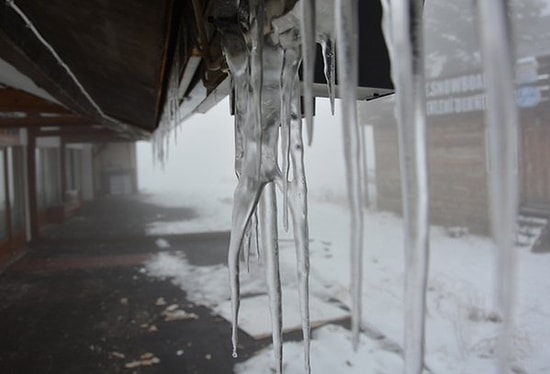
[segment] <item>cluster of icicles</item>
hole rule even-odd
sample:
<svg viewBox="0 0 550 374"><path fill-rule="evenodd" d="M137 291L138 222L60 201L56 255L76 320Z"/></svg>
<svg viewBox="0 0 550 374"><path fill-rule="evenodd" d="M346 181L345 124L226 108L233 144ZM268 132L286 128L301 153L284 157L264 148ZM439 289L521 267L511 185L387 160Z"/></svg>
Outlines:
<svg viewBox="0 0 550 374"><path fill-rule="evenodd" d="M272 334L277 373L282 373L282 304L279 268L276 188L281 190L284 227L288 229L288 209L291 214L297 258L297 267L304 347L305 372L310 373L309 262L309 244L307 214L307 190L303 159L301 95L310 145L313 131L313 74L315 63L315 43L321 43L329 96L334 109L336 52L342 112L343 136L350 215L352 345L357 349L361 324L363 222L362 203L364 180L362 173L360 132L357 119L356 92L358 77L358 0L299 0L289 12L285 0L240 0L239 23L221 26L222 44L231 75L235 110L235 169L239 182L235 192L228 260L232 307L232 333L233 355L237 355L238 310L240 301L239 270L242 255L248 268L250 253L254 247L264 257L272 322ZM396 90L404 222L404 245L406 261L405 293L404 372L419 374L425 369L424 353L425 297L428 270L429 234L429 203L425 108L422 0L382 1L384 13L382 25L392 62L392 76ZM497 171L491 182L496 239L500 248L498 262L499 308L505 321L500 341L499 372L506 372L510 350L511 320L513 297L503 291L514 287L511 278L513 257L511 233L515 216L516 182L510 172L513 168L513 145L517 143L517 113L513 113L513 91L510 46L505 3L495 0L484 0L478 4L483 36L498 34L498 44L482 37L482 49L488 66L501 66L494 74L489 74L489 107L490 147ZM303 90L297 73L302 65ZM503 113L501 102L510 103L505 107L512 113ZM496 128L504 122L505 131Z"/></svg>
<svg viewBox="0 0 550 374"><path fill-rule="evenodd" d="M316 10L315 0L303 0L279 22L276 14L285 8L280 1L249 0L246 5L246 19L238 24L222 28L222 44L231 75L234 95L235 121L235 169L239 180L234 196L231 236L228 255L232 308L232 333L233 355L237 356L239 296L239 275L240 257L244 256L247 267L250 252L254 244L265 258L269 300L272 320L272 331L277 373L282 373L282 312L279 267L276 187L282 192L283 224L288 229L288 209L291 215L296 251L299 294L304 346L305 371L310 373L309 258L309 240L307 216L307 190L303 159L301 92L298 71L301 64L303 73L303 111L305 115L309 144L312 140L313 120L313 74L317 41L322 47L329 98L334 109L335 76L334 46L337 38L339 49L339 65L347 68L339 69L340 85L354 89L342 90L343 100L344 137L352 213L352 253L353 273L352 290L355 301L352 311L354 346L358 343L360 314L361 254L362 240L360 142L356 116L357 56L357 38L356 1L323 2L323 6ZM316 26L316 17L324 19L323 27ZM333 11L336 11L336 31L334 25ZM281 162L279 167L279 150Z"/></svg>

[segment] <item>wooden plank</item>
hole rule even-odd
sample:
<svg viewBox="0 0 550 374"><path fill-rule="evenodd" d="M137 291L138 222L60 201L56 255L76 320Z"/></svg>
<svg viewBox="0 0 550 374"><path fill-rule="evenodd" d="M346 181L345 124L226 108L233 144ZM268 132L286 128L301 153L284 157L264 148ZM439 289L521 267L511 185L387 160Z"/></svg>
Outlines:
<svg viewBox="0 0 550 374"><path fill-rule="evenodd" d="M20 90L9 88L0 89L0 112L23 112L29 114L49 113L60 114L67 114L71 113L67 109L60 105L46 100Z"/></svg>
<svg viewBox="0 0 550 374"><path fill-rule="evenodd" d="M65 115L67 116L44 117L34 117L12 118L0 118L0 128L33 128L57 126L63 127L64 126L78 126L80 127L92 125L97 123L85 118L74 115Z"/></svg>
<svg viewBox="0 0 550 374"><path fill-rule="evenodd" d="M146 0L128 0L114 1L92 0L80 3L76 6L73 2L65 0L52 0L45 2L30 0L18 0L17 4L33 22L42 35L63 60L104 113L129 124L134 124L146 129L153 129L157 126L156 100L164 67L162 63L165 40L173 33L168 27L171 12L171 0L154 1ZM87 99L83 98L83 103L87 104Z"/></svg>
<svg viewBox="0 0 550 374"><path fill-rule="evenodd" d="M64 135L62 138L65 143L96 143L119 142L135 142L137 139L124 138L124 137L118 134L96 134L95 135L89 134L80 135L76 134L72 135Z"/></svg>
<svg viewBox="0 0 550 374"><path fill-rule="evenodd" d="M533 205L546 205L550 204L550 163L547 161L550 160L550 128L547 124L541 125L533 125L525 126L523 130L523 157L522 162L523 170L523 203L528 206Z"/></svg>
<svg viewBox="0 0 550 374"><path fill-rule="evenodd" d="M112 28L98 29L95 21L99 18L106 22L104 18L94 12L100 8L98 2L82 7L75 7L62 0L45 3L32 1L28 2L22 1L17 4L35 24L33 24L72 69L77 63L80 71L73 71L81 85L85 87L106 115L115 119L103 116L86 96L48 48L42 43L8 3L0 1L0 57L13 66L73 111L122 132L144 134L140 128L127 126L139 126L150 131L156 127L153 93L159 87L149 85L148 75L158 73L154 68L159 48L153 30L128 13L123 18L134 26L126 30L121 23L120 30L124 35L118 33L117 19L110 19ZM162 14L167 11L164 2L139 2L141 4L120 2L109 3L101 2L102 8L109 7L135 12L161 23L162 17L154 17L156 12L148 13L148 9L163 9ZM134 51L148 51L148 56L134 56L124 53L125 49L117 46L118 42ZM73 13L77 13L84 19L73 19ZM106 76L107 69L116 70L113 74ZM110 59L119 62L115 69ZM137 70L139 74L133 75L129 72ZM50 32L55 33L55 38L51 38ZM85 43L93 44L95 50ZM105 33L99 37L99 30ZM67 58L70 51L72 60ZM131 65L127 61L137 61ZM75 36L76 28L80 33Z"/></svg>
<svg viewBox="0 0 550 374"><path fill-rule="evenodd" d="M10 8L8 4L0 1L0 56L60 101L79 113L84 113L92 115L97 114L67 73L50 52L36 37L26 25L18 14Z"/></svg>

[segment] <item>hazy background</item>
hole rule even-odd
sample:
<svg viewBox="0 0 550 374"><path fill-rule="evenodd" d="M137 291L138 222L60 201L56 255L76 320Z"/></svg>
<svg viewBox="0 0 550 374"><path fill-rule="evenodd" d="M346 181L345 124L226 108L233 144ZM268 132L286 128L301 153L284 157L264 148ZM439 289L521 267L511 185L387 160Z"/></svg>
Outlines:
<svg viewBox="0 0 550 374"><path fill-rule="evenodd" d="M138 163L138 184L142 192L165 192L184 191L198 193L202 191L206 193L214 189L226 188L230 197L237 182L234 172L234 150L233 117L229 115L229 103L227 97L206 114L196 114L184 121L176 132L171 133L168 160L163 167L154 160L151 142L139 142L137 147ZM338 101L334 117L330 113L330 107L327 99L317 99L313 145L311 147L305 146L305 154L306 170L310 195L320 198L341 201L345 199L346 193L341 132L340 110ZM306 135L304 130L304 140Z"/></svg>

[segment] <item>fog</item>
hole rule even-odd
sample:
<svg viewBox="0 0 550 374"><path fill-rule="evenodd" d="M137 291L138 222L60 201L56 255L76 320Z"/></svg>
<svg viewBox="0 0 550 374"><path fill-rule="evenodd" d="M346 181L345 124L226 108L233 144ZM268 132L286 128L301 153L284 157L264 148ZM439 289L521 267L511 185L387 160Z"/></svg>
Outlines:
<svg viewBox="0 0 550 374"><path fill-rule="evenodd" d="M151 142L140 142L137 147L138 169L138 183L141 192L185 191L197 193L201 191L208 193L212 186L219 188L223 186L232 192L237 182L234 172L234 147L233 118L229 113L229 103L227 97L205 114L196 114L184 121L177 130L170 135L169 156L164 166L154 159ZM336 114L331 116L328 99L317 99L313 145L305 149L305 160L310 196L336 201L345 201L346 193L341 134L339 101L336 105Z"/></svg>

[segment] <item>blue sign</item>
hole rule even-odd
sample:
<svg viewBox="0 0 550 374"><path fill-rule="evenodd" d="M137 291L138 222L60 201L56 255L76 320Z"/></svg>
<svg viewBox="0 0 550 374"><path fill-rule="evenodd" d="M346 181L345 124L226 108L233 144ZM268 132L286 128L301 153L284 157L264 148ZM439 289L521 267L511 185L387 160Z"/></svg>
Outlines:
<svg viewBox="0 0 550 374"><path fill-rule="evenodd" d="M540 103L541 99L541 93L539 88L534 86L527 86L521 87L517 90L516 96L516 100L518 107L523 108L532 108L536 106Z"/></svg>

